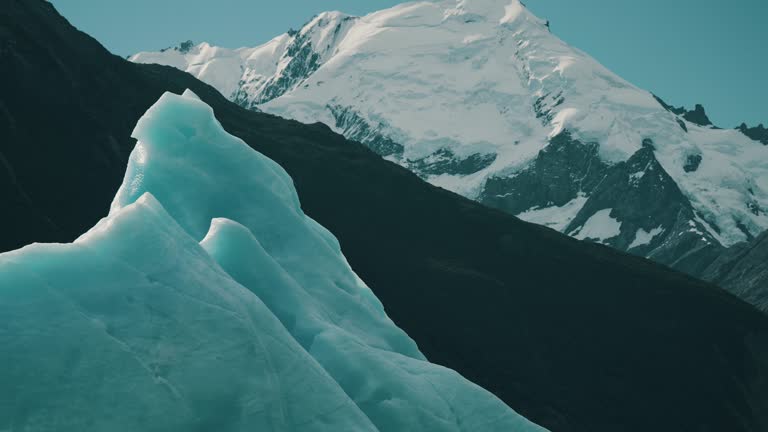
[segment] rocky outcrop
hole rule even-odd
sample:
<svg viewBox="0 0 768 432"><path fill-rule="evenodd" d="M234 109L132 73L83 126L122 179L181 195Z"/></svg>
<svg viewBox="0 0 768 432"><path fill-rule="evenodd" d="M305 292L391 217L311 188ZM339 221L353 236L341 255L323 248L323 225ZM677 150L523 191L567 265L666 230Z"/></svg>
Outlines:
<svg viewBox="0 0 768 432"><path fill-rule="evenodd" d="M477 153L464 157L460 157L448 148L442 148L428 156L414 160L409 159L404 165L416 173L423 177L428 177L434 175L442 175L446 174L463 176L472 174L481 171L491 165L498 156L493 153L485 154Z"/></svg>
<svg viewBox="0 0 768 432"><path fill-rule="evenodd" d="M694 109L687 112L683 114L683 118L684 118L690 122L702 126L711 126L712 124L711 120L708 117L703 106L699 104L696 104Z"/></svg>
<svg viewBox="0 0 768 432"><path fill-rule="evenodd" d="M700 104L696 104L693 110L687 110L684 106L676 107L668 104L658 96L654 95L652 96L668 111L681 117L690 122L700 126L712 126L713 124L706 114L704 107Z"/></svg>
<svg viewBox="0 0 768 432"><path fill-rule="evenodd" d="M768 145L768 129L765 128L762 123L757 126L749 128L745 123L742 123L737 129L745 135L753 140L757 141L765 145Z"/></svg>
<svg viewBox="0 0 768 432"><path fill-rule="evenodd" d="M529 166L521 171L505 177L493 176L487 180L478 200L484 204L514 214L518 214L530 209L564 205L574 199L581 193L589 194L605 177L609 167L598 156L599 145L595 143L584 143L573 138L567 130L552 139Z"/></svg>
<svg viewBox="0 0 768 432"><path fill-rule="evenodd" d="M343 133L348 138L359 142L365 145L378 154L385 156L393 156L398 157L402 155L404 148L402 145L383 135L381 131L387 125L380 124L374 127L356 112L348 107L344 107L337 105L328 105L327 107L335 121L335 127Z"/></svg>

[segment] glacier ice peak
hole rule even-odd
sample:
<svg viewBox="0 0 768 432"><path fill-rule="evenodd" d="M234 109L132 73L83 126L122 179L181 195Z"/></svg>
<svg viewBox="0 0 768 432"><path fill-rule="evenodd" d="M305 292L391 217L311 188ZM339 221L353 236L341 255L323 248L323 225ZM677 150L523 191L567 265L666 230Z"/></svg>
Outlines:
<svg viewBox="0 0 768 432"><path fill-rule="evenodd" d="M182 96L166 93L143 116L132 133L138 141L108 216L71 244L33 245L0 256L0 379L9 398L0 397L0 428L70 431L262 430L267 431L542 431L495 397L453 371L428 362L411 339L389 319L373 292L353 273L333 235L303 213L290 177L280 166L224 131L209 107L188 91Z"/></svg>

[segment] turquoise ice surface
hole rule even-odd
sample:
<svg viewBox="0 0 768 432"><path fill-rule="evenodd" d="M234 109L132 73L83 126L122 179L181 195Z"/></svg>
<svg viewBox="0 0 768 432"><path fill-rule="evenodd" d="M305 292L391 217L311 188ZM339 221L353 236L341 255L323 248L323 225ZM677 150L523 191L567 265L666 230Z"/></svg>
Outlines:
<svg viewBox="0 0 768 432"><path fill-rule="evenodd" d="M212 110L189 91L182 96L166 93L139 121L133 134L138 141L108 216L71 244L35 244L0 256L0 431L114 432L157 431L433 431L542 431L494 396L451 370L428 362L411 339L388 318L381 303L349 266L334 235L303 213L290 176L278 165L223 130Z"/></svg>

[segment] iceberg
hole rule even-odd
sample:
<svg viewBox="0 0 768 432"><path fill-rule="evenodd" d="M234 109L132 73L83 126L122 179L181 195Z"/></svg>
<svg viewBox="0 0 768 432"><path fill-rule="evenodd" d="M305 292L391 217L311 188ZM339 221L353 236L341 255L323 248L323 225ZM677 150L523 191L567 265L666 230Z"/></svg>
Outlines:
<svg viewBox="0 0 768 432"><path fill-rule="evenodd" d="M504 405L498 398L451 370L428 362L412 339L388 318L380 301L349 266L334 235L303 213L291 177L278 165L224 130L209 107L189 91L180 96L166 92L141 118L132 134L138 141L107 217L71 244L34 244L0 257L0 430L58 431L436 431L545 431Z"/></svg>

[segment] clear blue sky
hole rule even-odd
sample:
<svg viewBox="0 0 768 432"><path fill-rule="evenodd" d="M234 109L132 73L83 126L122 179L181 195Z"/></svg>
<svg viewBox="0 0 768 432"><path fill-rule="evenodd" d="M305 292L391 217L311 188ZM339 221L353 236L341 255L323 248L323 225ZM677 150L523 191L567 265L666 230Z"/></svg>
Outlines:
<svg viewBox="0 0 768 432"><path fill-rule="evenodd" d="M723 127L734 127L744 120L751 125L768 122L768 0L525 0L526 5L540 17L550 20L553 32L572 45L586 51L609 68L638 86L652 91L674 105L702 103L715 123ZM95 37L114 53L126 55L143 50L153 50L176 44L183 40L204 41L227 47L252 46L266 41L290 28L298 28L316 13L326 10L337 10L358 15L397 4L396 0L56 0L52 4L75 25Z"/></svg>

